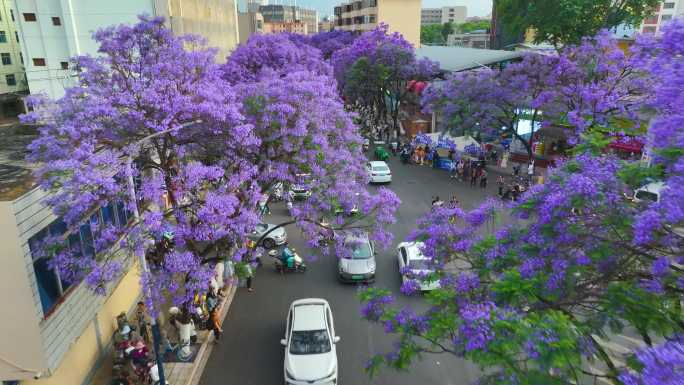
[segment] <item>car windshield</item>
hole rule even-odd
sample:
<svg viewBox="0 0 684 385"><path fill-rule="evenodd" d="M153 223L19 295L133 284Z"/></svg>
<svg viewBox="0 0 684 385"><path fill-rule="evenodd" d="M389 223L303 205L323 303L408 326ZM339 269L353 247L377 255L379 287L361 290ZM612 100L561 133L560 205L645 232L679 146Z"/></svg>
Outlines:
<svg viewBox="0 0 684 385"><path fill-rule="evenodd" d="M371 257L372 253L368 242L349 242L345 245L350 249L351 253L351 259L367 259Z"/></svg>
<svg viewBox="0 0 684 385"><path fill-rule="evenodd" d="M431 270L431 268L429 265L429 261L426 259L414 259L409 261L409 268L413 270Z"/></svg>
<svg viewBox="0 0 684 385"><path fill-rule="evenodd" d="M386 166L374 166L373 169L373 171L383 171L381 172L389 171L389 168Z"/></svg>
<svg viewBox="0 0 684 385"><path fill-rule="evenodd" d="M257 224L256 229L255 227L255 232L260 233L262 233L266 231L268 227L268 225L266 224Z"/></svg>
<svg viewBox="0 0 684 385"><path fill-rule="evenodd" d="M330 352L331 348L330 341L326 330L308 330L306 331L293 331L292 333L290 345L290 353L295 355L320 354Z"/></svg>
<svg viewBox="0 0 684 385"><path fill-rule="evenodd" d="M657 202L658 198L658 195L654 193L648 191L642 190L638 190L635 196L635 197L641 200L648 201Z"/></svg>

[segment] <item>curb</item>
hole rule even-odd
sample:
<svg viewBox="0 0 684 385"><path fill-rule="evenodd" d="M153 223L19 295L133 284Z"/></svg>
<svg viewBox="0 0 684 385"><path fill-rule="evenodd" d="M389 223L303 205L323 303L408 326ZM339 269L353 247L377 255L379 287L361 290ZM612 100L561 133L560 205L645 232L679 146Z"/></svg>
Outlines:
<svg viewBox="0 0 684 385"><path fill-rule="evenodd" d="M195 385L199 384L199 380L210 355L214 347L212 343L214 339L213 333L209 331L206 339L200 348L195 359L196 364L194 365L186 383L182 385ZM230 291L226 296L226 298L221 306L222 306L220 318L222 323L224 321L236 293L237 285L231 285Z"/></svg>

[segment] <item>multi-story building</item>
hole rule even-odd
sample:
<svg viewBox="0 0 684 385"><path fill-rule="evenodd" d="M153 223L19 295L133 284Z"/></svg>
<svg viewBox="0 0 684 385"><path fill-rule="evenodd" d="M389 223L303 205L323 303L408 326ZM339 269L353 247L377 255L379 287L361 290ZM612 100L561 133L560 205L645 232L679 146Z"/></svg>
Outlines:
<svg viewBox="0 0 684 385"><path fill-rule="evenodd" d="M301 22L307 24L308 33L314 34L318 32L318 14L316 10L303 8L296 6L270 4L268 5L260 6L259 11L263 16L265 23L286 23Z"/></svg>
<svg viewBox="0 0 684 385"><path fill-rule="evenodd" d="M684 17L684 0L664 0L658 7L655 14L645 19L639 29L640 33L654 34L658 35L661 33L661 29L663 25L674 18L680 17Z"/></svg>
<svg viewBox="0 0 684 385"><path fill-rule="evenodd" d="M247 0L247 12L259 12L259 8L260 6L264 6L268 4L267 0Z"/></svg>
<svg viewBox="0 0 684 385"><path fill-rule="evenodd" d="M467 6L447 6L449 7L435 8L423 8L421 11L421 25L453 23L460 24L465 22L467 17Z"/></svg>
<svg viewBox="0 0 684 385"><path fill-rule="evenodd" d="M490 35L487 31L481 30L479 31L474 31L470 33L460 34L452 34L448 35L447 40L447 46L457 46L473 48L488 49L490 44Z"/></svg>
<svg viewBox="0 0 684 385"><path fill-rule="evenodd" d="M387 24L391 32L398 32L408 41L416 47L420 47L421 0L356 0L338 5L334 8L335 22L335 29L341 30L362 32L372 30L381 23Z"/></svg>
<svg viewBox="0 0 684 385"><path fill-rule="evenodd" d="M0 0L0 58L2 61L0 68L0 117L15 117L20 113L24 112L24 97L28 92L28 86L24 66L24 59L20 47L20 41L18 33L16 29L16 18L12 8L12 0Z"/></svg>
<svg viewBox="0 0 684 385"><path fill-rule="evenodd" d="M14 2L13 9L21 42L21 47L26 65L28 86L31 93L44 93L53 98L60 98L64 93L64 88L73 85L75 81L70 66L69 59L74 56L88 54L97 55L97 44L92 38L92 33L100 28L115 24L135 22L138 15L146 13L165 17L168 25L175 34L197 34L206 38L209 45L219 49L217 57L221 61L238 44L238 25L236 0L119 0L115 1L107 0L23 0Z"/></svg>
<svg viewBox="0 0 684 385"><path fill-rule="evenodd" d="M319 23L319 32L328 32L333 30L334 28L334 21L330 20L327 16L321 21Z"/></svg>
<svg viewBox="0 0 684 385"><path fill-rule="evenodd" d="M133 307L139 297L139 274L132 263L134 258L122 252L121 256L129 268L106 288L106 296L97 295L82 282L67 282L51 267L45 255L39 252L39 244L48 236L66 236L71 247L78 248L84 253L93 253L95 240L89 223L84 223L78 231L66 235L65 223L43 204L48 194L36 186L32 176L32 166L23 160L26 145L37 136L34 128L17 125L13 127L3 127L0 133L4 144L0 149L0 167L4 170L0 178L0 243L2 247L2 268L0 272L0 305L5 311L0 319L0 333L3 337L0 346L0 383L27 385L78 385L87 383L101 360L105 359L116 327L116 315ZM121 202L111 202L95 212L88 222L95 224L103 223L126 226L132 218Z"/></svg>
<svg viewBox="0 0 684 385"><path fill-rule="evenodd" d="M239 33L239 42L242 44L246 42L253 35L257 33L264 33L264 19L262 13L249 11L247 12L242 12L238 13Z"/></svg>
<svg viewBox="0 0 684 385"><path fill-rule="evenodd" d="M285 33L283 32L302 34L308 34L308 24L298 21L293 22L265 22L263 25L263 32L266 33Z"/></svg>

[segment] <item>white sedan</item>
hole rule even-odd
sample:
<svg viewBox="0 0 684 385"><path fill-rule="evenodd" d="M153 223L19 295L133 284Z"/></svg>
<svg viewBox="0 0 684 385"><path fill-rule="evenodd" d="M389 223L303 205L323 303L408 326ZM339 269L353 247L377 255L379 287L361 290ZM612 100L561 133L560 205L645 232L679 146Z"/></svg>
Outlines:
<svg viewBox="0 0 684 385"><path fill-rule="evenodd" d="M336 349L335 344L341 339L335 335L332 313L328 303L325 299L309 298L294 301L290 307L287 318L285 339L280 341L285 348L284 369L285 385L307 385L311 384L322 385L337 385L338 373Z"/></svg>
<svg viewBox="0 0 684 385"><path fill-rule="evenodd" d="M402 284L409 280L417 280L422 291L430 291L440 287L439 280L435 279L434 280L422 279L419 277L425 277L435 272L429 265L429 259L424 256L421 251L423 244L422 242L402 242L397 247L397 255L400 274L402 275Z"/></svg>
<svg viewBox="0 0 684 385"><path fill-rule="evenodd" d="M387 183L391 182L392 177L391 172L386 162L382 161L371 161L366 163L366 169L369 175L371 183Z"/></svg>

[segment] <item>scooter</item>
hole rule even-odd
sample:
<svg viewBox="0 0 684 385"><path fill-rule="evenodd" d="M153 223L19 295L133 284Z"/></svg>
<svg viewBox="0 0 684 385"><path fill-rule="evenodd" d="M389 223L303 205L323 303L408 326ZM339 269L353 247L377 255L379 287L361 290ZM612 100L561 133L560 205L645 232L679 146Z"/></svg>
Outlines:
<svg viewBox="0 0 684 385"><path fill-rule="evenodd" d="M300 256L296 252L296 250L286 247L281 251L275 249L268 252L269 256L273 259L274 267L276 271L281 273L286 272L305 272L307 268L306 264ZM292 256L293 260L292 264L288 264L286 259L283 254L285 254L287 249Z"/></svg>

